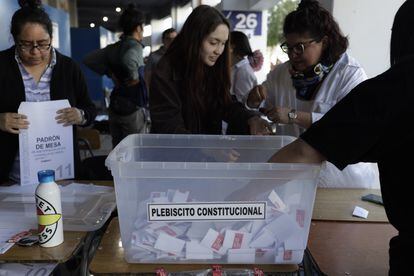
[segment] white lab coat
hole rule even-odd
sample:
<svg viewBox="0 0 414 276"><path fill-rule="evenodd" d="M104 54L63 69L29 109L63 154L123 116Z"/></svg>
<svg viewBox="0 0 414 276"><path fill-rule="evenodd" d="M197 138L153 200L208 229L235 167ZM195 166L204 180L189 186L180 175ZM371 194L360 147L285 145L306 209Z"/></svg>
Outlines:
<svg viewBox="0 0 414 276"><path fill-rule="evenodd" d="M312 122L317 121L330 109L356 86L361 82L367 79L365 72L358 62L345 52L336 63L322 83L313 101L304 101L296 98L296 91L293 86L289 70L290 65L289 61L278 66L272 71L268 75L266 80L263 84L267 90L268 96L266 103L275 106L281 106L293 108L298 111L311 112ZM379 175L377 165L370 163L360 163L348 166L341 172L332 164L328 162L324 162L320 173L318 186L323 187L371 188L379 188ZM289 124L277 126L277 135L288 135L297 137L305 130L296 124Z"/></svg>

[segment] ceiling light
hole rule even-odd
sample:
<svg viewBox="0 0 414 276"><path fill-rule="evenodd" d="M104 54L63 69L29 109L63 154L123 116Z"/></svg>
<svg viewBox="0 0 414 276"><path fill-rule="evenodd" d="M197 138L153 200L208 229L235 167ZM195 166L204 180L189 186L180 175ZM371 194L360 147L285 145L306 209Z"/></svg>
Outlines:
<svg viewBox="0 0 414 276"><path fill-rule="evenodd" d="M90 27L93 28L95 27L95 23L90 23Z"/></svg>
<svg viewBox="0 0 414 276"><path fill-rule="evenodd" d="M106 16L105 16L101 19L105 22L109 21L108 20L108 17Z"/></svg>
<svg viewBox="0 0 414 276"><path fill-rule="evenodd" d="M119 13L123 10L119 7L116 7L115 10L115 11Z"/></svg>

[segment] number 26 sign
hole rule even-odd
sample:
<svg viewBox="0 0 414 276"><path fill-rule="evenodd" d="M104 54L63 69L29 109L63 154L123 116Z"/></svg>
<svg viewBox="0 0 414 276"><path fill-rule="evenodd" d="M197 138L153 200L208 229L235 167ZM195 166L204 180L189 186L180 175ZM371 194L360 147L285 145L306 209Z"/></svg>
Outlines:
<svg viewBox="0 0 414 276"><path fill-rule="evenodd" d="M262 12L260 11L255 12L251 11L222 11L226 17L231 23L233 30L242 30L247 31L255 36L260 36L262 33Z"/></svg>

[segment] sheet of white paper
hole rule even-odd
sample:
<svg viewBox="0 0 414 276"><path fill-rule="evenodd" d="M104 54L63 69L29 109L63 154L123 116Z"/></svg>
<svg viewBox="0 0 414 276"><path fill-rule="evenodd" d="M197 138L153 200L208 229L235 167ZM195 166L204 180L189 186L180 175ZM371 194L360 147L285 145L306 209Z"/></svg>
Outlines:
<svg viewBox="0 0 414 276"><path fill-rule="evenodd" d="M224 234L222 234L210 228L205 236L200 243L201 244L206 247L221 255L225 254L228 248L224 248L223 246L224 238Z"/></svg>
<svg viewBox="0 0 414 276"><path fill-rule="evenodd" d="M284 211L288 208L287 207L286 205L276 192L273 189L272 191L269 195L268 198L272 203L275 207L277 209L283 212Z"/></svg>
<svg viewBox="0 0 414 276"><path fill-rule="evenodd" d="M191 239L196 239L201 240L206 234L209 228L210 229L212 227L212 223L210 222L197 222L197 221L192 223L186 234L187 237Z"/></svg>
<svg viewBox="0 0 414 276"><path fill-rule="evenodd" d="M193 241L187 242L186 243L186 258L196 260L196 259L201 260L207 260L212 259L214 258L213 251L210 249L202 245L197 241L191 240Z"/></svg>
<svg viewBox="0 0 414 276"><path fill-rule="evenodd" d="M255 237L250 243L250 247L255 248L263 248L272 247L276 240L276 238L272 232L265 227L255 236Z"/></svg>
<svg viewBox="0 0 414 276"><path fill-rule="evenodd" d="M369 211L361 207L357 206L356 206L353 212L353 216L354 216L366 219L368 217Z"/></svg>
<svg viewBox="0 0 414 276"><path fill-rule="evenodd" d="M249 233L239 231L227 230L225 233L225 239L224 237L223 247L227 248L236 249L243 249L248 248L248 246L251 240L251 234Z"/></svg>
<svg viewBox="0 0 414 276"><path fill-rule="evenodd" d="M58 124L55 118L57 110L71 106L67 100L56 100L58 101L34 102L21 102L18 112L27 116L30 124L28 129L22 130L19 135L20 173L21 185L29 185L38 183L37 172L41 170L50 169L55 170L55 180L74 178L73 130L71 126L64 127L63 124Z"/></svg>
<svg viewBox="0 0 414 276"><path fill-rule="evenodd" d="M176 202L187 202L188 197L189 195L189 191L183 192L178 191L180 190L176 190L173 197L172 202L178 203Z"/></svg>
<svg viewBox="0 0 414 276"><path fill-rule="evenodd" d="M183 250L185 243L185 241L172 237L162 232L155 243L154 248L162 251L176 255L180 255L182 250Z"/></svg>

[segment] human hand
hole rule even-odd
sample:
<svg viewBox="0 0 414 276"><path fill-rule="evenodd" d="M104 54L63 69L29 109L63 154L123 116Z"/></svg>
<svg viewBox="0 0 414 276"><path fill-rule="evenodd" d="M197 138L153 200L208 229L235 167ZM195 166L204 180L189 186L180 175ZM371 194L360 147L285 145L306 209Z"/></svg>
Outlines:
<svg viewBox="0 0 414 276"><path fill-rule="evenodd" d="M258 85L256 86L250 90L247 100L247 106L251 108L259 108L260 104L267 98L267 91L265 87L261 85Z"/></svg>
<svg viewBox="0 0 414 276"><path fill-rule="evenodd" d="M83 120L83 117L80 110L78 108L72 107L67 107L69 108L64 108L57 111L58 116L55 117L55 118L59 124L63 124L63 126L68 126L72 125L81 124Z"/></svg>
<svg viewBox="0 0 414 276"><path fill-rule="evenodd" d="M269 123L265 120L257 116L253 116L255 117L251 117L248 121L248 123L250 130L250 134L253 135L268 135L272 134L272 129Z"/></svg>
<svg viewBox="0 0 414 276"><path fill-rule="evenodd" d="M14 134L18 134L20 133L19 129L27 129L29 124L27 120L27 116L22 114L14 113L0 113L0 130Z"/></svg>
<svg viewBox="0 0 414 276"><path fill-rule="evenodd" d="M277 106L279 107L272 107L264 108L260 108L260 112L267 116L267 118L275 123L286 124L290 123L290 122L288 115L289 111L290 113L290 108Z"/></svg>

